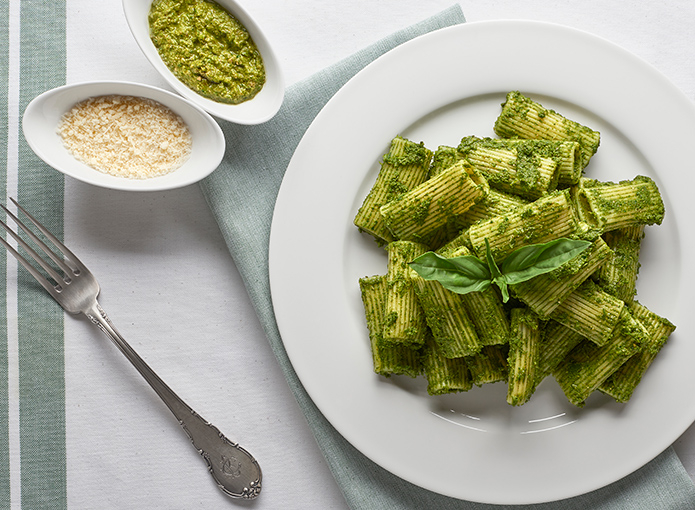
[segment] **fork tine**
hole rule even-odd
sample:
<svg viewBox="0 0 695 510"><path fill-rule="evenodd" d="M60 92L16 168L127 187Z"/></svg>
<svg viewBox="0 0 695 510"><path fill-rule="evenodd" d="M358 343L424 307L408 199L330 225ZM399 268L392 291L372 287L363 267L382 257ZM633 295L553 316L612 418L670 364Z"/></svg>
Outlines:
<svg viewBox="0 0 695 510"><path fill-rule="evenodd" d="M59 286L61 281L69 282L69 276L62 276L56 271L31 247L12 229L4 222L0 220L0 225L16 240L19 245L27 251L27 252L56 282ZM26 267L25 263L29 263L26 259L13 249L21 258L20 262ZM38 242L44 252L48 249L39 239L34 240ZM5 247L10 246L5 241ZM32 271L32 275L36 276ZM70 268L66 268L70 271ZM62 266L60 267L64 270Z"/></svg>
<svg viewBox="0 0 695 510"><path fill-rule="evenodd" d="M10 197L10 200L14 203L18 210L25 214L26 216L33 224L62 254L64 258L60 258L42 241L16 216L3 205L0 205L13 220L34 242L38 244L45 253L64 271L66 275L76 274L86 269L77 257L57 238L17 202L14 198Z"/></svg>
<svg viewBox="0 0 695 510"><path fill-rule="evenodd" d="M20 254L2 237L0 237L0 241L5 247L30 273L42 286L52 296L57 299L58 290L56 289L55 285L51 284L39 271ZM4 222L0 221L1 224L17 239L15 234ZM30 247L29 251L33 251Z"/></svg>

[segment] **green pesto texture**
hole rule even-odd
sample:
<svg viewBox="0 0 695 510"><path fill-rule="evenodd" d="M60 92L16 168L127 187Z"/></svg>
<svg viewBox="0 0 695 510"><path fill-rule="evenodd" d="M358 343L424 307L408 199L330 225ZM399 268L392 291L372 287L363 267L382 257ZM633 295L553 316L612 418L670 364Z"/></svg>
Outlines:
<svg viewBox="0 0 695 510"><path fill-rule="evenodd" d="M457 149L460 157L468 159L476 165L486 178L492 188L515 194L528 199L535 199L556 188L558 183L558 164L561 159L559 150L553 151L553 147L559 149L559 142L524 140L507 141L498 139L469 136L462 139Z"/></svg>
<svg viewBox="0 0 695 510"><path fill-rule="evenodd" d="M513 308L511 312L511 321L508 358L508 384L507 403L513 406L523 405L530 399L536 388L536 375L538 366L541 326L536 314L527 308Z"/></svg>
<svg viewBox="0 0 695 510"><path fill-rule="evenodd" d="M383 331L385 318L384 314L387 288L386 276L378 275L359 279L360 289L371 346L374 372L383 376L399 375L418 376L422 371L420 351L409 346L383 342Z"/></svg>
<svg viewBox="0 0 695 510"><path fill-rule="evenodd" d="M596 152L600 143L600 133L573 120L567 118L555 111L544 107L539 103L517 91L512 91L507 94L505 101L502 105L502 110L494 125L494 130L497 135L503 138L515 138L577 141L580 145L582 156L582 169L587 166L591 158Z"/></svg>
<svg viewBox="0 0 695 510"><path fill-rule="evenodd" d="M516 284L510 286L513 295L533 310L543 319L547 319L556 308L600 267L612 258L612 251L601 237L594 241L591 247L552 271L535 277L527 281Z"/></svg>
<svg viewBox="0 0 695 510"><path fill-rule="evenodd" d="M458 358L478 353L482 347L473 324L463 301L463 296L444 289L438 281L428 281L418 276L416 280L416 291L418 299L425 313L426 321L441 355L447 358Z"/></svg>
<svg viewBox="0 0 695 510"><path fill-rule="evenodd" d="M400 139L403 143L401 151L391 151L383 156L383 162L397 168L414 166L421 167L429 167L432 154L430 150L425 147L423 143L417 143L411 142L399 136L395 139Z"/></svg>
<svg viewBox="0 0 695 510"><path fill-rule="evenodd" d="M441 395L471 390L473 386L470 373L466 362L464 358L459 358L449 359L441 355L438 347L434 341L430 337L425 344L423 355L423 372L428 384L427 387L428 394L433 395Z"/></svg>
<svg viewBox="0 0 695 510"><path fill-rule="evenodd" d="M599 390L614 398L618 402L624 403L629 400L648 369L671 335L676 328L669 320L656 314L637 301L629 301L628 306L636 320L640 321L645 328L648 334L647 340L638 353L633 356L615 372L600 386Z"/></svg>
<svg viewBox="0 0 695 510"><path fill-rule="evenodd" d="M151 6L148 18L151 39L163 61L175 76L191 89L209 99L222 103L239 104L254 98L266 82L266 72L261 54L245 27L221 6L210 0L155 0Z"/></svg>
<svg viewBox="0 0 695 510"><path fill-rule="evenodd" d="M648 340L648 332L641 322L635 319L626 306L622 311L608 343L599 347L588 341L580 343L557 367L553 374L569 401L579 407L584 406L587 398L595 391L632 356L638 353Z"/></svg>
<svg viewBox="0 0 695 510"><path fill-rule="evenodd" d="M574 291L550 314L550 318L577 332L598 345L603 345L608 342L615 326L619 319L625 305L622 301L604 291L589 278Z"/></svg>
<svg viewBox="0 0 695 510"><path fill-rule="evenodd" d="M555 321L549 320L543 329L540 341L539 358L539 364L537 376L537 385L543 379L550 374L575 347L584 340L584 337L578 333Z"/></svg>
<svg viewBox="0 0 695 510"><path fill-rule="evenodd" d="M382 206L380 212L387 227L395 238L405 240L427 243L427 238L457 216L463 213L482 200L489 193L489 185L482 175L467 162L461 161L434 177L425 181L411 190Z"/></svg>
<svg viewBox="0 0 695 510"><path fill-rule="evenodd" d="M574 237L579 227L575 211L571 205L569 190L556 190L533 202L515 208L505 214L499 215L472 225L469 231L470 239L476 255L480 257L485 253L484 239L488 239L495 262L500 262L510 253L516 249L526 245L546 242L563 237Z"/></svg>
<svg viewBox="0 0 695 510"><path fill-rule="evenodd" d="M432 152L421 143L416 143L397 135L392 140L388 151L382 158L379 172L373 185L359 209L354 219L354 223L360 230L373 236L379 245L383 245L396 239L387 227L380 211L382 206L397 199L404 194L427 180L432 156Z"/></svg>
<svg viewBox="0 0 695 510"><path fill-rule="evenodd" d="M394 241L387 246L388 259L387 286L383 332L383 342L401 343L416 346L424 344L425 336L427 327L424 313L415 293L413 278L416 274L407 264L426 251L426 247L409 241Z"/></svg>
<svg viewBox="0 0 695 510"><path fill-rule="evenodd" d="M608 231L631 226L661 224L665 214L665 207L659 190L655 182L647 176L639 175L631 180L624 180L617 183L592 179L582 179L577 193L582 203L582 207L590 208L590 213L587 217L604 231Z"/></svg>
<svg viewBox="0 0 695 510"><path fill-rule="evenodd" d="M508 372L507 356L508 354L508 344L503 345L496 345L484 346L482 350L477 354L473 356L464 358L469 368L473 384L477 386L481 386L485 384L491 384L497 382L503 382L507 380Z"/></svg>
<svg viewBox="0 0 695 510"><path fill-rule="evenodd" d="M430 170L430 177L433 177L438 174L447 169L462 159L462 157L456 148L442 145L437 148L433 155L432 164Z"/></svg>
<svg viewBox="0 0 695 510"><path fill-rule="evenodd" d="M640 225L611 231L604 234L604 238L607 244L614 251L614 256L603 264L597 274L597 280L602 289L626 302L632 301L636 293L636 282L640 267L639 259L642 239L644 238L644 226Z"/></svg>

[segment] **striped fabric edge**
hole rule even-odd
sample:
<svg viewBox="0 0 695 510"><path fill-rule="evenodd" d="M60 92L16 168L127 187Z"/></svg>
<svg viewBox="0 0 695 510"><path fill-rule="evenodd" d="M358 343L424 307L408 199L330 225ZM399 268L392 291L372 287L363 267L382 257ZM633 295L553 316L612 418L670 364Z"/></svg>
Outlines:
<svg viewBox="0 0 695 510"><path fill-rule="evenodd" d="M9 461L3 458L11 469L7 487L0 488L0 506L4 508L48 508L59 510L67 507L64 331L64 312L24 269L15 270L16 263L2 263L3 270L10 269L3 279L3 332L12 355L4 359L3 370L10 371L11 397L20 401L8 408L5 422L18 423L19 440L13 437L16 429L11 429L6 440ZM6 83L13 83L17 91L10 97L6 96L11 84L6 87L3 108L8 129L4 140L8 158L5 174L0 178L3 196L13 196L59 237L63 236L64 177L44 164L28 146L21 132L21 116L28 103L36 96L46 90L65 84L66 70L66 0L44 2L1 0L2 8L15 35L9 29L2 35L11 34L5 39L3 61L10 63ZM17 321L8 328L8 318ZM17 443L18 453L11 450ZM11 375L16 373L16 383Z"/></svg>
<svg viewBox="0 0 695 510"><path fill-rule="evenodd" d="M6 87L0 87L0 118L4 120L0 125L0 143L5 150L4 164L0 168L0 196L6 196L7 157L8 137L8 111L9 51L10 28L9 13L10 9L9 0L3 0L0 4L0 35L3 52L0 62L0 83L5 83ZM9 414L10 410L9 381L9 364L8 341L0 342L0 390L3 396L0 400L0 412L3 417L0 421L0 472L10 473L10 439ZM7 278L6 269L6 250L1 250L0 258L0 338L7 339L7 288L5 284ZM10 508L11 495L10 476L0 477L0 508Z"/></svg>

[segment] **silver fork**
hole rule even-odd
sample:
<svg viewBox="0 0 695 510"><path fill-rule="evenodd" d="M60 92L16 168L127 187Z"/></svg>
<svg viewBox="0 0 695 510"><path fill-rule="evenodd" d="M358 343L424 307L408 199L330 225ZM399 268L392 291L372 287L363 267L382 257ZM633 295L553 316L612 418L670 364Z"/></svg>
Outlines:
<svg viewBox="0 0 695 510"><path fill-rule="evenodd" d="M19 228L15 231L4 222L0 222L8 232L53 281L53 283L27 259L19 253L0 235L0 241L14 257L18 260L66 311L72 314L84 314L108 336L141 374L169 408L206 462L210 472L218 486L226 495L236 498L252 499L258 496L261 490L261 470L256 460L245 449L229 440L214 426L206 421L174 393L131 347L117 331L97 301L100 288L96 279L84 264L62 243L15 201L11 199L19 211L25 214L38 231L53 244L60 254L58 255L15 215L4 206L0 205ZM51 264L18 235L20 230L52 260Z"/></svg>

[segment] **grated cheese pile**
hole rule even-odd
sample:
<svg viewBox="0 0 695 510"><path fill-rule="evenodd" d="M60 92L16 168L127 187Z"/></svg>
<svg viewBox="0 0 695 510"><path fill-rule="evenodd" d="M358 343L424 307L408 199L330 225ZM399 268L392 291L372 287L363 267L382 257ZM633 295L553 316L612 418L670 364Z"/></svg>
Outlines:
<svg viewBox="0 0 695 510"><path fill-rule="evenodd" d="M165 106L151 99L131 96L108 95L90 98L75 105L63 117L58 126L58 131L66 147L76 159L99 171L115 176L136 179L144 179L167 174L180 167L189 157L191 150L191 136L183 119Z"/></svg>

